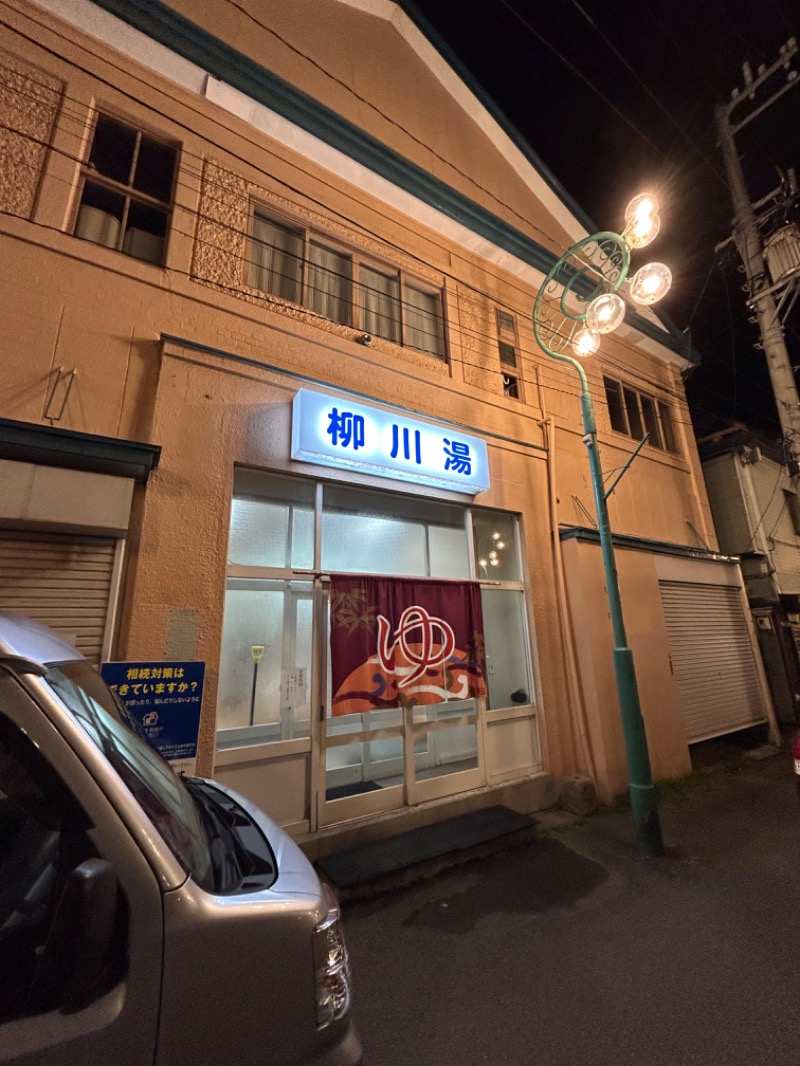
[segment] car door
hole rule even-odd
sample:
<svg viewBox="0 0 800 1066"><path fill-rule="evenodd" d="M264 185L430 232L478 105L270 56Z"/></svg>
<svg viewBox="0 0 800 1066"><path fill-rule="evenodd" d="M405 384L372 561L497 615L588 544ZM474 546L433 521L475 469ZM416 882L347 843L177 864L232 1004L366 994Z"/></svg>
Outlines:
<svg viewBox="0 0 800 1066"><path fill-rule="evenodd" d="M0 665L0 1065L7 1066L85 1066L89 1063L125 1062L126 1066L153 1066L160 999L163 926L161 894L155 874L91 774L14 674Z"/></svg>

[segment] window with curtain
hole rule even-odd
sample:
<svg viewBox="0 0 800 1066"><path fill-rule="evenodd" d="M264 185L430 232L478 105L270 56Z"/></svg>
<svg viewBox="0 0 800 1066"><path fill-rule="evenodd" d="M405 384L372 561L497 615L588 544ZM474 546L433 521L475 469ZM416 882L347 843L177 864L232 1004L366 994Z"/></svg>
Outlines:
<svg viewBox="0 0 800 1066"><path fill-rule="evenodd" d="M309 247L308 290L308 305L310 309L325 318L346 325L352 325L352 257L312 240Z"/></svg>
<svg viewBox="0 0 800 1066"><path fill-rule="evenodd" d="M303 251L303 233L257 212L253 219L251 250L251 262L250 285L260 290L296 303L301 302Z"/></svg>
<svg viewBox="0 0 800 1066"><path fill-rule="evenodd" d="M404 305L405 317L405 343L409 346L440 357L443 353L443 334L441 316L441 301L438 294L406 284Z"/></svg>
<svg viewBox="0 0 800 1066"><path fill-rule="evenodd" d="M517 356L518 342L516 319L513 314L498 307L496 313L499 359L501 366L501 377L504 396L518 400L522 398L521 381L517 368L518 364Z"/></svg>
<svg viewBox="0 0 800 1066"><path fill-rule="evenodd" d="M399 343L401 338L400 302L400 287L399 276L387 274L362 264L359 271L359 327L368 333Z"/></svg>
<svg viewBox="0 0 800 1066"><path fill-rule="evenodd" d="M178 150L176 146L156 138L107 114L99 113L97 117L88 158L84 164L79 202L73 231L75 236L114 249L134 258L160 265L163 261L167 234L171 215Z"/></svg>
<svg viewBox="0 0 800 1066"><path fill-rule="evenodd" d="M323 235L288 223L257 207L253 213L247 281L252 288L277 296L308 309L322 318L404 346L419 350L440 359L447 359L442 292L407 277L404 271L361 260L358 250L339 248Z"/></svg>

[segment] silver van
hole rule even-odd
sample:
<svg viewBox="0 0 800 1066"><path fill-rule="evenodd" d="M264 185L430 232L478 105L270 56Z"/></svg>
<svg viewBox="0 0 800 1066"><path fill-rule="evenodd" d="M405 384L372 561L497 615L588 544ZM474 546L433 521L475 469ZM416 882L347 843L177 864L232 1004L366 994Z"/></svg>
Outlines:
<svg viewBox="0 0 800 1066"><path fill-rule="evenodd" d="M271 1066L350 1066L360 1060L360 1047L350 1017L350 977L338 906L295 843L257 807L213 781L178 777L145 740L87 660L56 635L28 621L0 615L0 1063L18 1066Z"/></svg>

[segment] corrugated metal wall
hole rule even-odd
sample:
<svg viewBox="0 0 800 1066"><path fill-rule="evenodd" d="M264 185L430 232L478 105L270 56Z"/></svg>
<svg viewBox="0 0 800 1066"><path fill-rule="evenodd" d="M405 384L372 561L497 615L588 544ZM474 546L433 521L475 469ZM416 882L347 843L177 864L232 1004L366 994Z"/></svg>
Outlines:
<svg viewBox="0 0 800 1066"><path fill-rule="evenodd" d="M669 638L673 668L683 703L688 739L692 743L766 721L767 715L752 643L738 587L662 580L659 584Z"/></svg>
<svg viewBox="0 0 800 1066"><path fill-rule="evenodd" d="M100 662L108 618L117 542L115 538L0 531L0 611L22 614L48 625L74 644L95 665Z"/></svg>

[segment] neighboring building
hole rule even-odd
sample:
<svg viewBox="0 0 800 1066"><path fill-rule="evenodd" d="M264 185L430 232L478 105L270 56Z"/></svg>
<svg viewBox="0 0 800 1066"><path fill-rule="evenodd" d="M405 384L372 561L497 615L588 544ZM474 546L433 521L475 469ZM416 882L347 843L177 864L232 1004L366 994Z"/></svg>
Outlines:
<svg viewBox="0 0 800 1066"><path fill-rule="evenodd" d="M627 790L627 770L612 664L612 641L575 374L537 350L529 321L535 292L556 258L588 232L581 212L407 5L380 0L267 0L244 7L226 0L164 4L149 0L10 0L4 17L0 110L3 355L0 371L0 607L26 611L54 623L95 660L203 660L207 666L197 765L264 805L315 853L355 832L375 835L493 802L533 810L557 801L564 778L592 775L603 801ZM605 470L621 468L647 430L651 436L609 500L624 608L656 779L687 772L690 742L771 714L737 563L719 556L684 395L685 340L653 315L634 313L587 367L597 406ZM347 605L336 575L404 576L480 587L488 662L488 692L449 702L331 714L329 590ZM695 656L713 626L719 659ZM425 466L435 445L439 467Z"/></svg>
<svg viewBox="0 0 800 1066"><path fill-rule="evenodd" d="M738 425L699 441L702 465L721 550L728 554L739 556L777 718L784 723L797 724L800 711L800 504L796 480L787 472L787 459L779 442Z"/></svg>

